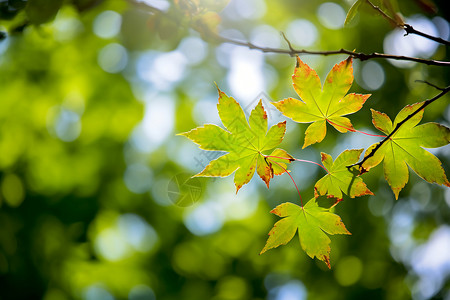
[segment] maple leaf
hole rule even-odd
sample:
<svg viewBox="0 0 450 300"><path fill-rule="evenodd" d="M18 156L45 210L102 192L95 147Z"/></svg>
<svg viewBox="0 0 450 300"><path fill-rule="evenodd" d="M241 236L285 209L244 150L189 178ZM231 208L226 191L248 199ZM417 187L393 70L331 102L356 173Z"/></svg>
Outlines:
<svg viewBox="0 0 450 300"><path fill-rule="evenodd" d="M262 249L261 254L268 250L288 243L294 236L298 229L300 242L302 249L312 258L316 257L320 260L324 261L330 269L330 240L326 233L331 235L338 234L351 234L346 228L341 219L338 215L329 212L329 209L319 207L315 199L313 197L303 208L292 203L282 203L270 212L284 218L275 223L275 224L269 233L269 237L264 248Z"/></svg>
<svg viewBox="0 0 450 300"><path fill-rule="evenodd" d="M422 120L424 109L402 124L396 132L380 146L378 146L381 142L370 146L366 151L365 156L367 156L373 151L375 147L379 147L374 154L365 161L362 166L362 172L366 171L376 166L384 160L384 175L395 195L397 200L399 193L409 180L408 166L418 175L426 181L443 185L450 186L449 182L438 158L429 152L422 148L435 148L447 145L450 141L450 129L443 125L436 123L428 123L417 125ZM372 121L375 127L387 135L391 134L399 123L403 121L411 114L417 110L424 102L420 102L404 107L397 115L393 123L389 117L385 114L372 109Z"/></svg>
<svg viewBox="0 0 450 300"><path fill-rule="evenodd" d="M293 98L289 98L273 103L274 106L287 117L298 123L312 123L306 130L303 148L315 143L321 142L324 138L326 134L326 124L327 122L340 132L343 133L354 130L353 126L349 119L342 116L354 113L361 109L366 100L370 97L370 93L365 95L352 93L346 95L352 84L353 80L352 58L349 58L335 65L329 73L322 88L319 77L315 71L297 57L297 64L293 76L292 75L294 89L300 97L302 101Z"/></svg>
<svg viewBox="0 0 450 300"><path fill-rule="evenodd" d="M316 198L322 195L328 195L328 197L333 197L340 201L342 200L342 192L352 198L367 195L374 195L367 187L359 175L359 171L355 167L347 168L347 166L356 163L364 149L353 149L351 150L346 150L339 155L334 162L330 154L321 153L321 157L324 167L328 170L328 174L326 175L317 182L314 187L315 191L314 193Z"/></svg>
<svg viewBox="0 0 450 300"><path fill-rule="evenodd" d="M269 156L276 156L269 159L262 153L276 147L283 140L286 128L286 121L274 125L268 130L267 115L260 100L257 106L252 110L248 122L241 107L234 99L218 89L219 95L218 111L221 120L227 131L213 124L207 124L202 127L198 127L188 132L179 134L187 137L199 145L200 149L214 151L224 151L228 153L212 161L199 173L193 177L226 177L236 171L234 178L237 193L240 188L251 180L255 170L268 187L272 176L282 174L286 166L293 158L285 151L281 149L274 150Z"/></svg>

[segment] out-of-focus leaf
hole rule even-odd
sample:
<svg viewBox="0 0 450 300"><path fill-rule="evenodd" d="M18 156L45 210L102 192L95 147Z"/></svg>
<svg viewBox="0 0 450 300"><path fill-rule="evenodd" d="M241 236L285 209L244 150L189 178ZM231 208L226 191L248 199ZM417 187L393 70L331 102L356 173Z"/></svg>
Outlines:
<svg viewBox="0 0 450 300"><path fill-rule="evenodd" d="M63 3L63 0L29 0L25 10L27 14L28 20L33 24L39 25L53 20Z"/></svg>
<svg viewBox="0 0 450 300"><path fill-rule="evenodd" d="M352 20L358 12L359 10L360 5L365 1L363 0L357 0L351 7L348 12L345 20L344 25L348 25Z"/></svg>

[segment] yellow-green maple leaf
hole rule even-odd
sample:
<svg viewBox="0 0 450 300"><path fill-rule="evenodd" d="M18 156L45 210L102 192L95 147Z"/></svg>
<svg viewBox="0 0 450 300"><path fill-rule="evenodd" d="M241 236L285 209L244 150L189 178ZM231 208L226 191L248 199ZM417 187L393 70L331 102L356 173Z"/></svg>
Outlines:
<svg viewBox="0 0 450 300"><path fill-rule="evenodd" d="M313 197L303 208L292 203L282 203L270 212L284 218L275 223L275 224L269 233L269 237L264 248L262 249L261 254L268 250L288 243L294 236L297 231L298 231L301 246L304 251L312 258L316 257L320 260L324 261L330 269L330 255L331 249L330 244L330 240L326 233L331 235L338 234L351 234L346 228L341 219L338 215L329 212L329 209L319 207L315 199Z"/></svg>
<svg viewBox="0 0 450 300"><path fill-rule="evenodd" d="M338 201L342 200L343 192L351 198L367 195L374 195L366 186L355 167L349 168L346 167L357 162L364 149L352 149L350 150L346 150L339 155L334 162L330 154L321 153L322 163L329 173L319 180L315 185L315 196L316 198L323 195L327 195L327 197L332 197L337 198Z"/></svg>
<svg viewBox="0 0 450 300"><path fill-rule="evenodd" d="M370 97L369 93L365 95L352 93L346 95L353 82L353 74L352 61L351 57L335 65L329 73L322 88L321 82L319 77L315 71L297 57L297 65L292 77L294 89L300 97L301 101L293 98L289 98L273 103L275 107L287 117L298 123L312 123L306 130L303 148L315 143L321 142L324 138L326 134L326 124L327 122L340 132L344 133L350 130L354 130L353 126L349 119L342 116L354 113L362 108L363 104Z"/></svg>
<svg viewBox="0 0 450 300"><path fill-rule="evenodd" d="M196 177L226 177L236 171L234 178L236 192L253 177L255 170L268 187L271 179L275 175L279 175L285 172L286 165L293 158L285 150L276 149L269 155L274 157L266 158L265 152L274 148L280 144L283 139L286 128L286 121L274 125L267 131L268 126L267 115L260 101L251 112L248 123L241 106L233 99L219 89L219 102L217 106L220 118L227 131L211 123L180 134L187 137L199 145L200 149L214 151L224 151L228 153L210 162ZM272 165L274 161L278 163Z"/></svg>
<svg viewBox="0 0 450 300"><path fill-rule="evenodd" d="M426 181L443 185L450 186L449 182L438 158L423 148L435 148L444 146L450 143L450 129L443 125L436 123L429 123L417 125L422 120L424 109L402 124L394 134L376 150L374 154L365 161L362 165L363 171L367 171L384 161L384 174L387 181L391 187L397 200L400 192L408 181L409 177L408 166L417 174ZM385 114L372 109L372 121L375 127L387 135L391 134L399 123L403 121L411 114L421 107L423 102L405 106L398 114L393 123L389 117ZM364 156L368 156L381 142L368 147Z"/></svg>

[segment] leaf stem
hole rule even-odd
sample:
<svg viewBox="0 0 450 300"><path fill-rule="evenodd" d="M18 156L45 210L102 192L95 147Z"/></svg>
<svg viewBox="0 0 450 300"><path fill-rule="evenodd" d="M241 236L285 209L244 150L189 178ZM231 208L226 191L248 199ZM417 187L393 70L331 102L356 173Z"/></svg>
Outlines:
<svg viewBox="0 0 450 300"><path fill-rule="evenodd" d="M300 159L293 158L289 158L274 156L264 156L270 158L286 159L284 160L295 161L304 162L314 164L322 168L329 174L329 171L322 165L318 163L312 161Z"/></svg>
<svg viewBox="0 0 450 300"><path fill-rule="evenodd" d="M273 160L269 160L275 163L285 171L285 173L287 173L291 179L293 183L294 184L299 196L302 209L303 209L303 203L301 195L298 187L295 181L292 176L287 170L287 169L282 166L282 165L277 162ZM270 156L265 156L268 157L272 157Z"/></svg>
<svg viewBox="0 0 450 300"><path fill-rule="evenodd" d="M376 137L380 137L385 138L386 136L387 135L382 135L372 134L357 130L353 128L349 128L345 126L335 123L327 119L328 122L333 125L338 126L342 128L346 129L351 132L357 132L366 135Z"/></svg>

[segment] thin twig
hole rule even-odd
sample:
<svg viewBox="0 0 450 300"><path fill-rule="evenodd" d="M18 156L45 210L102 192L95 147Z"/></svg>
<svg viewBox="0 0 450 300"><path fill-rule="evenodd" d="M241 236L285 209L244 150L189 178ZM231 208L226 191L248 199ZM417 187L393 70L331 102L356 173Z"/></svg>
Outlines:
<svg viewBox="0 0 450 300"><path fill-rule="evenodd" d="M370 0L366 0L366 4L367 3L375 10L384 18L392 24L393 26L398 27L402 27L402 24L401 24L396 20L385 13L380 7L373 4Z"/></svg>
<svg viewBox="0 0 450 300"><path fill-rule="evenodd" d="M444 44L444 45L448 46L450 45L450 41L445 40L441 38L432 36L425 33L417 30L413 28L410 24L404 24L403 28L406 32L406 34L404 35L413 34L418 35L434 41L438 43Z"/></svg>
<svg viewBox="0 0 450 300"><path fill-rule="evenodd" d="M292 46L291 42L287 38L284 32L281 31L281 34L284 39L286 42L291 52L291 53L295 52L294 48ZM293 54L290 55L293 56Z"/></svg>
<svg viewBox="0 0 450 300"><path fill-rule="evenodd" d="M450 91L450 86L448 86L442 90L439 94L432 98L427 100L417 109L400 122L398 123L397 124L393 131L374 147L374 149L368 154L364 156L363 160L357 163L347 166L347 168L350 168L354 166L358 166L360 168L360 172L361 174L365 172L367 172L366 171L362 165L371 157L373 157L377 151L381 148L381 146L385 143L398 131L401 126L422 110L427 106L436 100L440 98Z"/></svg>
<svg viewBox="0 0 450 300"><path fill-rule="evenodd" d="M291 44L290 49L285 49L265 47L261 47L249 42L244 42L221 36L215 32L208 31L206 35L204 31L201 37L210 39L218 43L228 43L245 47L267 53L286 54L292 56L301 54L318 55L326 56L344 54L352 56L352 57L363 61L371 59L390 59L402 61L411 61L427 65L444 66L450 66L450 62L418 58L414 57L402 56L379 53L375 52L368 54L365 53L352 51L344 49L329 51L311 51L302 49L298 50L294 49ZM160 13L168 18L172 18L167 16L165 12L153 7L146 3L142 2L138 2L135 0L126 0L133 5L139 5L139 7L146 7L151 12L156 12Z"/></svg>
<svg viewBox="0 0 450 300"><path fill-rule="evenodd" d="M444 88L442 88L434 84L427 81L421 80L415 80L415 82L417 82L424 83L436 89L442 91L446 89Z"/></svg>
<svg viewBox="0 0 450 300"><path fill-rule="evenodd" d="M388 21L394 26L402 29L406 32L405 36L409 34L413 34L418 35L436 42L439 43L449 46L450 45L450 41L445 40L439 37L432 36L430 35L415 29L412 25L398 21L388 15L382 10L377 6L373 4L370 0L366 0L366 2L384 18Z"/></svg>

